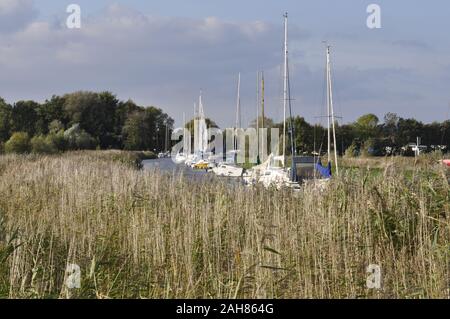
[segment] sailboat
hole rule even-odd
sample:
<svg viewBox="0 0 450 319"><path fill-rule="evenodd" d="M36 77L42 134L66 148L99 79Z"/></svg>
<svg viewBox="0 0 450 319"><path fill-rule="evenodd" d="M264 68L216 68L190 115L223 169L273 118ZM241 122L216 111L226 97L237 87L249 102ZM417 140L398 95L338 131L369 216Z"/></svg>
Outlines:
<svg viewBox="0 0 450 319"><path fill-rule="evenodd" d="M237 157L239 153L238 146L238 131L241 127L241 112L240 93L240 89L241 77L239 72L238 79L237 92L236 115L236 120L233 139L233 150L227 152L226 157L226 161L218 164L216 168L215 166L212 170L215 174L219 176L232 177L241 177L244 171L242 167L237 166Z"/></svg>
<svg viewBox="0 0 450 319"><path fill-rule="evenodd" d="M168 125L166 122L165 129L165 145L164 147L165 151L163 152L158 153L158 158L160 159L164 158L168 158L170 157L169 144L169 130Z"/></svg>
<svg viewBox="0 0 450 319"><path fill-rule="evenodd" d="M287 12L284 16L284 72L283 80L284 84L283 95L283 125L282 148L282 155L278 156L271 154L264 163L253 168L245 177L246 183L253 183L256 181L267 187L275 186L276 188L280 188L284 186L293 186L298 184L296 181L295 164L293 159L295 154L295 144L291 107L289 75L288 58L288 15ZM291 125L290 131L291 137L292 166L289 169L286 164L286 114L288 106L290 111ZM264 96L262 100L264 101Z"/></svg>
<svg viewBox="0 0 450 319"><path fill-rule="evenodd" d="M185 113L183 113L183 147L182 151L177 153L175 157L175 163L179 164L184 163L186 162L187 158L187 156L189 153L190 135L188 138L187 134L186 125Z"/></svg>
<svg viewBox="0 0 450 319"><path fill-rule="evenodd" d="M194 149L193 158L186 160L190 163L188 165L195 169L208 169L212 167L207 158L211 155L207 153L208 143L208 134L206 120L204 112L202 97L202 93L200 93L199 100L198 113L198 117L194 121Z"/></svg>
<svg viewBox="0 0 450 319"><path fill-rule="evenodd" d="M334 112L333 97L332 81L331 72L331 60L330 56L331 46L327 44L326 47L326 65L327 99L327 161L327 165L323 166L320 159L320 157L316 164L316 169L320 175L322 179L329 180L332 176L332 163L331 159L332 155L331 150L331 137L333 137L334 158L335 164L336 174L339 175L338 157L337 156L335 118Z"/></svg>

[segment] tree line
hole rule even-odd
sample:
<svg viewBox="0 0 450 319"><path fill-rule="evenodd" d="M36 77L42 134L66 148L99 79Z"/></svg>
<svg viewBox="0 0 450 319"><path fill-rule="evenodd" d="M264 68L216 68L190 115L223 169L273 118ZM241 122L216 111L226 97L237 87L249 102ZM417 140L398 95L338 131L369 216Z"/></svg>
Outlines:
<svg viewBox="0 0 450 319"><path fill-rule="evenodd" d="M132 100L120 101L111 92L94 92L81 91L60 96L54 96L43 103L32 101L19 101L13 104L6 103L4 99L0 98L0 151L20 153L34 152L39 153L51 153L69 150L100 149L147 150L157 152L164 150L166 138L173 129L174 122L172 118L157 107L145 107L135 104Z"/></svg>
<svg viewBox="0 0 450 319"><path fill-rule="evenodd" d="M397 155L412 156L414 153L410 144L416 144L419 137L423 152L439 151L445 153L450 150L450 120L435 122L427 124L411 118L403 118L394 113L387 113L381 121L375 114L367 114L360 117L355 122L341 125L335 122L336 132L336 148L339 154L350 156L369 155L374 156ZM302 117L297 116L291 119L287 118L287 126L290 127L291 123L294 128L295 145L297 154L324 154L328 147L327 129L322 125L309 123ZM258 126L269 128L274 127L283 130L283 123L277 123L271 118L258 118ZM287 153L290 154L290 135L287 131ZM256 127L256 119L251 123L251 127ZM335 149L333 144L330 149Z"/></svg>
<svg viewBox="0 0 450 319"><path fill-rule="evenodd" d="M394 113L387 113L382 121L374 114L367 114L362 116L353 123L342 125L336 124L336 149L340 155L356 156L364 154L374 156L397 155L404 155L408 156L414 154L408 144L417 143L417 138L424 147L423 151L428 152L436 151L447 152L450 148L450 121L436 122L427 124L411 118L403 118ZM306 122L304 118L298 117L294 117L293 122L296 142L297 152L302 153L324 152L327 148L327 129L320 125L312 125Z"/></svg>
<svg viewBox="0 0 450 319"><path fill-rule="evenodd" d="M46 153L62 152L67 150L104 149L144 150L159 152L170 148L170 143L166 144L166 139L170 140L174 124L174 120L160 109L152 106L148 107L139 106L131 100L121 101L110 92L97 92L80 91L60 96L54 96L42 103L31 101L19 101L13 104L6 103L4 99L0 98L0 152L29 153L27 152ZM440 151L447 152L450 148L450 120L426 124L411 118L403 118L393 113L387 113L381 121L375 114L365 114L354 122L342 125L336 124L337 150L340 155L356 156L362 154L379 156L390 155L411 155L411 149L406 146L410 143L416 143L418 136L427 151ZM327 129L321 125L308 123L304 118L296 116L292 119L295 135L296 153L301 154L324 153L327 148ZM275 123L271 118L264 118L264 127L283 127L282 123ZM207 119L208 127L217 127L213 120ZM187 123L188 128L193 128L193 120ZM263 127L261 117L258 126ZM256 127L256 120L250 125Z"/></svg>

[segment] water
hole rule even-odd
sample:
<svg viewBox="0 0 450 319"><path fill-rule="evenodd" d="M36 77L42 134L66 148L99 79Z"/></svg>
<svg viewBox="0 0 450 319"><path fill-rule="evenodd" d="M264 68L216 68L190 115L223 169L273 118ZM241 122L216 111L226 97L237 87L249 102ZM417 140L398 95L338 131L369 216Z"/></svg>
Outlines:
<svg viewBox="0 0 450 319"><path fill-rule="evenodd" d="M182 173L185 176L193 179L204 178L212 175L212 173L208 173L204 170L195 170L183 164L177 164L173 162L171 158L161 158L163 159L145 160L143 162L144 169L152 170L154 169L158 170L163 173L176 174L178 175Z"/></svg>
<svg viewBox="0 0 450 319"><path fill-rule="evenodd" d="M235 186L243 183L243 180L240 178L218 177L212 172L206 172L206 170L195 170L183 164L177 164L173 162L171 158L161 158L163 159L145 160L143 161L143 165L144 169L149 170L158 170L163 173L171 174L175 174L177 175L182 174L189 179L197 181L214 180L218 180L226 182L229 185Z"/></svg>

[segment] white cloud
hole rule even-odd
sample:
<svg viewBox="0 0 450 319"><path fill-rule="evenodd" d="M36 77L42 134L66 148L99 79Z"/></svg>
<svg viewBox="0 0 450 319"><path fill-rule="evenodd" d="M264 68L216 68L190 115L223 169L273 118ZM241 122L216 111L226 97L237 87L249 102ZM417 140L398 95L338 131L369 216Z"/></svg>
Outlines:
<svg viewBox="0 0 450 319"><path fill-rule="evenodd" d="M36 11L33 5L33 0L0 0L0 33L4 33L13 32L21 29L27 26L36 16Z"/></svg>
<svg viewBox="0 0 450 319"><path fill-rule="evenodd" d="M229 125L233 122L237 72L242 72L242 97L244 124L255 116L256 69L266 69L266 93L267 113L280 120L281 82L279 66L282 60L282 23L275 25L260 21L237 22L211 17L200 19L149 16L129 8L114 4L96 16L83 17L82 29L67 29L63 20L58 24L30 19L25 23L17 24L15 30L0 37L0 96L12 101L19 99L33 99L42 100L54 94L61 94L77 90L110 90L123 99L131 98L143 105L158 105L179 121L184 110L189 117L193 110L193 103L200 89L204 90L206 113L222 125ZM420 106L438 100L442 95L427 96L443 90L443 84L426 87L427 82L433 83L435 52L412 46L407 52L399 45L391 45L384 39L375 42L355 35L344 37L334 37L333 68L336 80L336 100L340 102L346 121L352 120L365 112L385 112L406 110L406 115L433 117L429 112L422 112ZM292 89L296 99L294 112L312 121L320 112L323 83L323 54L322 35L313 36L292 24L290 32ZM17 11L11 1L0 0L0 15ZM24 8L32 9L32 1L18 0Z"/></svg>

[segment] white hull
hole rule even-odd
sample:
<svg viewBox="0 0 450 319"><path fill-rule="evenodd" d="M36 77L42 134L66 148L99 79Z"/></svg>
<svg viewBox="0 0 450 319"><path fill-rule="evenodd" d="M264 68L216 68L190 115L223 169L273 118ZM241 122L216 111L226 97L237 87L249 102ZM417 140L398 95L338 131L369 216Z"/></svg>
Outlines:
<svg viewBox="0 0 450 319"><path fill-rule="evenodd" d="M187 158L183 153L178 153L175 158L174 160L176 164L181 164L186 162Z"/></svg>
<svg viewBox="0 0 450 319"><path fill-rule="evenodd" d="M266 169L260 177L258 182L262 184L263 186L267 188L272 187L280 188L284 186L287 186L290 182L290 171L287 169L281 168L275 167L277 168L270 168Z"/></svg>
<svg viewBox="0 0 450 319"><path fill-rule="evenodd" d="M212 169L212 170L217 176L230 177L240 177L243 175L244 169L236 166L225 164L219 164L218 166Z"/></svg>

